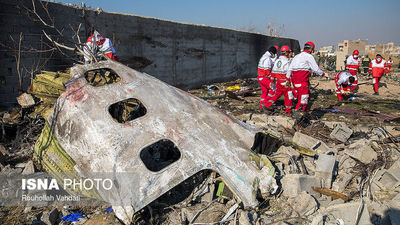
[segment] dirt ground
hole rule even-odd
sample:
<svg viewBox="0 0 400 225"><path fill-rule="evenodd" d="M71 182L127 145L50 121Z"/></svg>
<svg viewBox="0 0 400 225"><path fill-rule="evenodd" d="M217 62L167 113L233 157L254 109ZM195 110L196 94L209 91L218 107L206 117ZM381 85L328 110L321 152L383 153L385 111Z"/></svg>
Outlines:
<svg viewBox="0 0 400 225"><path fill-rule="evenodd" d="M383 113L395 117L400 116L400 92L399 83L400 73L391 74L390 79L385 77L381 80L380 91L380 95L373 95L372 79L367 76L359 76L359 84L358 91L350 95L341 103L339 103L335 93L335 86L334 79L335 73L331 72L327 72L330 78L329 80L324 77L313 76L310 80L311 86L311 96L309 106L309 112L318 119L332 121L338 120L342 121L344 116L349 122L364 123L377 123L374 117L359 117L354 115L333 113L325 110L323 113L317 109L333 109L333 107L349 108L353 109L370 111L376 113ZM209 90L210 86L205 86L201 89L190 90L189 92L206 100L215 106L224 110L229 114L235 116L239 116L245 114L262 113L259 109L259 97L261 93L258 82L255 77L250 79L239 80L223 83L214 84L219 90ZM233 96L229 97L224 95L224 89L235 86L241 87L241 90L251 90L249 94L237 97ZM268 114L277 115L284 115L283 96L274 105L275 109Z"/></svg>
<svg viewBox="0 0 400 225"><path fill-rule="evenodd" d="M379 96L373 96L379 99L386 98L400 98L400 82L390 79L385 76L384 75L380 82L379 89ZM374 92L373 87L372 80L371 76L358 75L359 83L359 87L357 93L363 95L372 95ZM329 90L335 90L335 86L334 79L335 73L329 72L328 75L331 80L318 79L318 78L313 79L311 83L313 85L319 84L318 89ZM398 73L393 73L393 77L399 77L400 73L396 72Z"/></svg>

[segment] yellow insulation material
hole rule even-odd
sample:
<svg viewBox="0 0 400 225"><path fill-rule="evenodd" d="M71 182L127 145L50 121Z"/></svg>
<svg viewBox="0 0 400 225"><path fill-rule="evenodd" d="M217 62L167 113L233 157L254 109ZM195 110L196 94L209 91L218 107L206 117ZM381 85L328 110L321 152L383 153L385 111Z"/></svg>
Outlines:
<svg viewBox="0 0 400 225"><path fill-rule="evenodd" d="M34 158L42 165L44 170L47 172L59 182L57 183L63 183L63 179L74 179L78 181L81 179L76 172L74 168L76 164L70 156L65 152L51 132L49 124L46 122L45 126L42 131L42 132L35 145L34 154ZM80 195L97 199L101 200L100 196L95 189L87 190L83 188L83 190L75 189L67 189L66 191L71 194Z"/></svg>
<svg viewBox="0 0 400 225"><path fill-rule="evenodd" d="M60 94L64 92L65 90L63 83L70 79L70 73L43 71L40 74L36 75L35 79L33 79L30 93L41 100L41 103L35 107L35 110L32 116L40 115L44 118L47 118L50 113Z"/></svg>

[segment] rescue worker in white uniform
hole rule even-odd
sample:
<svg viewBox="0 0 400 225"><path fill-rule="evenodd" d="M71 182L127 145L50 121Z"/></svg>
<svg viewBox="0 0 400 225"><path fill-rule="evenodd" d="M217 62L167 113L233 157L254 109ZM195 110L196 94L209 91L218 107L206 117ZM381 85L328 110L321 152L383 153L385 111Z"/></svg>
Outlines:
<svg viewBox="0 0 400 225"><path fill-rule="evenodd" d="M287 82L291 82L285 77L287 72L290 64L289 55L291 52L289 46L282 46L281 50L281 54L274 64L271 74L271 76L276 82L276 91L273 97L267 96L266 108L269 109L283 94L284 96L285 113L289 114L291 113L292 102L293 98L293 92L291 88L286 86Z"/></svg>
<svg viewBox="0 0 400 225"><path fill-rule="evenodd" d="M258 76L257 78L259 83L261 87L261 91L262 91L260 99L260 104L259 108L262 109L265 107L266 100L267 96L273 97L274 93L274 92L271 87L271 79L270 75L273 65L272 58L274 58L277 52L275 47L271 46L261 58L258 65Z"/></svg>

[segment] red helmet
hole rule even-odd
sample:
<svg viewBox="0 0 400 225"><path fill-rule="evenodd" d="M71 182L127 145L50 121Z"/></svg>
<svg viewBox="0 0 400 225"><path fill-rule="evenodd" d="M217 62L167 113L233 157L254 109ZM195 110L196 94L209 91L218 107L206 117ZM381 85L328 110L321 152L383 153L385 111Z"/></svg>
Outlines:
<svg viewBox="0 0 400 225"><path fill-rule="evenodd" d="M277 51L279 51L279 47L276 45L272 46L275 47Z"/></svg>
<svg viewBox="0 0 400 225"><path fill-rule="evenodd" d="M305 43L304 47L311 47L313 52L315 49L315 44L313 42L309 41Z"/></svg>
<svg viewBox="0 0 400 225"><path fill-rule="evenodd" d="M353 55L359 55L359 51L357 49L353 51Z"/></svg>
<svg viewBox="0 0 400 225"><path fill-rule="evenodd" d="M287 45L281 47L281 52L290 52L291 51L289 47L290 46L285 46Z"/></svg>

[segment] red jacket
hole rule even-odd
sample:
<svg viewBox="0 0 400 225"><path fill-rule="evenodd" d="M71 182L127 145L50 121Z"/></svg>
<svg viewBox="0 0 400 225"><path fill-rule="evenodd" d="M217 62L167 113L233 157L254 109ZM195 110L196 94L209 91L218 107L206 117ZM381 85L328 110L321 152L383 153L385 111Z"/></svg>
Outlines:
<svg viewBox="0 0 400 225"><path fill-rule="evenodd" d="M372 72L372 77L377 78L381 78L384 74L388 72L388 69L386 61L379 57L370 62L369 69L369 73L371 74Z"/></svg>

